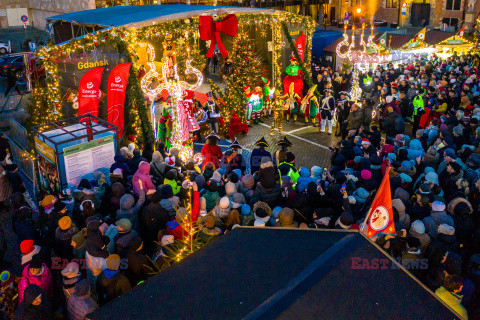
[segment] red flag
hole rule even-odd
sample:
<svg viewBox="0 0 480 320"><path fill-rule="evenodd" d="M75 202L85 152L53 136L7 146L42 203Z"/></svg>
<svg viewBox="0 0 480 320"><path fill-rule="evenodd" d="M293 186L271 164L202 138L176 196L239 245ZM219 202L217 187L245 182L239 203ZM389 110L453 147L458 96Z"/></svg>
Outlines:
<svg viewBox="0 0 480 320"><path fill-rule="evenodd" d="M108 82L107 96L108 114L108 121L118 127L118 134L120 138L123 134L124 128L124 108L126 89L128 81L129 70L131 66L131 62L120 64L113 68L109 75Z"/></svg>
<svg viewBox="0 0 480 320"><path fill-rule="evenodd" d="M301 60L303 61L304 57L305 45L306 39L306 35L303 34L303 31L302 34L296 41L296 47L297 49Z"/></svg>
<svg viewBox="0 0 480 320"><path fill-rule="evenodd" d="M79 105L78 110L78 117L88 113L96 117L98 116L99 98L99 90L102 74L105 67L99 67L91 70L86 73L85 74L80 81L79 85L78 102Z"/></svg>
<svg viewBox="0 0 480 320"><path fill-rule="evenodd" d="M381 184L374 199L369 212L362 228L362 232L368 237L371 238L380 233L396 235L395 227L393 218L393 214L391 194L389 175L390 167L387 169Z"/></svg>
<svg viewBox="0 0 480 320"><path fill-rule="evenodd" d="M465 26L464 26L460 29L459 33L460 37L463 37L464 36Z"/></svg>

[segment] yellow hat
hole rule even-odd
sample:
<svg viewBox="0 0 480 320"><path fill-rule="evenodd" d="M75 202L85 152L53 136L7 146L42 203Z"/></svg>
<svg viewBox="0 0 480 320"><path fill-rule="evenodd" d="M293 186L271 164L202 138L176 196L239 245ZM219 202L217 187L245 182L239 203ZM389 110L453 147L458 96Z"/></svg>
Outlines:
<svg viewBox="0 0 480 320"><path fill-rule="evenodd" d="M52 195L48 195L41 201L40 205L45 208L46 207L53 204L54 202L54 196Z"/></svg>
<svg viewBox="0 0 480 320"><path fill-rule="evenodd" d="M106 260L107 268L110 270L114 271L119 269L120 265L120 256L116 254L110 254L107 258Z"/></svg>
<svg viewBox="0 0 480 320"><path fill-rule="evenodd" d="M65 230L69 229L72 225L71 217L65 216L59 220L58 224L60 228L60 229Z"/></svg>

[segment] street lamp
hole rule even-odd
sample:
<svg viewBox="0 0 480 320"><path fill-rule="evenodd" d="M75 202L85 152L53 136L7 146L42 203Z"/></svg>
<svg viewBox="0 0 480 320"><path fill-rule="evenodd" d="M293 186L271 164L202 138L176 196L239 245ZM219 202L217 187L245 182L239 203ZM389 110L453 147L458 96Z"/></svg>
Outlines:
<svg viewBox="0 0 480 320"><path fill-rule="evenodd" d="M360 7L356 9L357 14L360 14L362 9Z"/></svg>

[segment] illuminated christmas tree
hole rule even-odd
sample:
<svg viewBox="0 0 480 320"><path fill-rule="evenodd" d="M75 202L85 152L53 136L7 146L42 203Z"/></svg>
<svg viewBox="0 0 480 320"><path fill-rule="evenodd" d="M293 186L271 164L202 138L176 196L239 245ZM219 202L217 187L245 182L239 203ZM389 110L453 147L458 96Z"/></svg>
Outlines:
<svg viewBox="0 0 480 320"><path fill-rule="evenodd" d="M264 61L255 53L254 41L250 39L248 33L240 29L238 36L234 38L233 50L228 56L232 61L234 68L233 77L232 81L234 86L241 88L246 85L250 86L252 89L258 86L263 87L261 76L267 76L267 72L264 66Z"/></svg>

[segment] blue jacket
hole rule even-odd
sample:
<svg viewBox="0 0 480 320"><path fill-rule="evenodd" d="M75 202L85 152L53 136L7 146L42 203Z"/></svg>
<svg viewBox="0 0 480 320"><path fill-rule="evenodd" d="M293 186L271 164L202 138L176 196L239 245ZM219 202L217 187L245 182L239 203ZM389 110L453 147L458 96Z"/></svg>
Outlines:
<svg viewBox="0 0 480 320"><path fill-rule="evenodd" d="M410 141L409 148L407 149L408 153L408 156L409 160L414 160L419 156L423 156L425 153L425 151L424 151L421 143L420 140L416 139L414 139Z"/></svg>
<svg viewBox="0 0 480 320"><path fill-rule="evenodd" d="M301 192L306 191L309 183L311 182L315 182L311 176L310 178L310 171L308 168L304 167L303 166L300 170L300 177L298 177L297 182L297 188L299 192Z"/></svg>

